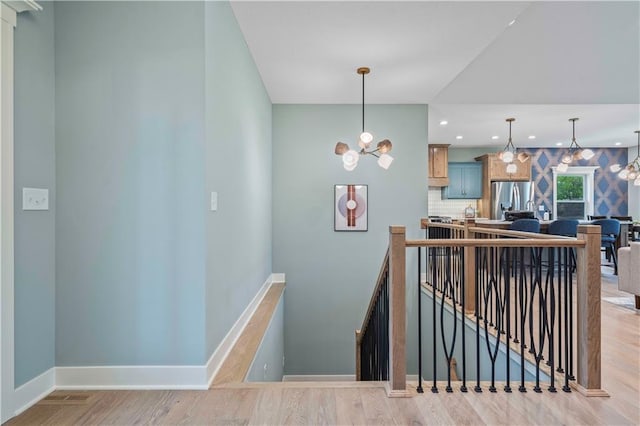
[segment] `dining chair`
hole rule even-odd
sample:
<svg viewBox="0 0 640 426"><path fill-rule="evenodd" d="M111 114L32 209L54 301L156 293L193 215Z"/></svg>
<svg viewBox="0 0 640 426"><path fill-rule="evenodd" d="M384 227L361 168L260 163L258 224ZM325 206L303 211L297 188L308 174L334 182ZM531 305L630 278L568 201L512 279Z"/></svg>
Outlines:
<svg viewBox="0 0 640 426"><path fill-rule="evenodd" d="M616 219L623 222L633 222L633 217L631 216L612 216L610 218L612 219ZM628 241L635 241L636 239L633 225L632 225L628 227Z"/></svg>
<svg viewBox="0 0 640 426"><path fill-rule="evenodd" d="M549 224L548 229L548 234L555 235L573 237L577 237L577 228L579 223L578 220L572 219L557 219Z"/></svg>
<svg viewBox="0 0 640 426"><path fill-rule="evenodd" d="M547 232L551 235L554 235L570 237L577 237L577 228L579 224L578 220L572 219L557 219L549 224ZM576 265L576 259L575 248L570 248L570 252L571 260L573 265L572 272L575 271Z"/></svg>
<svg viewBox="0 0 640 426"><path fill-rule="evenodd" d="M615 244L620 232L620 222L616 219L601 219L592 221L592 225L599 225L601 228L601 249L605 249L605 255L612 257L614 264L614 275L617 275L618 271L617 258L617 254L615 248Z"/></svg>
<svg viewBox="0 0 640 426"><path fill-rule="evenodd" d="M538 219L518 219L510 224L509 229L516 231L527 232L540 233L540 223Z"/></svg>
<svg viewBox="0 0 640 426"><path fill-rule="evenodd" d="M511 223L509 227L509 230L525 232L540 233L540 223L538 219L524 219L519 219ZM531 247L528 252L529 254L523 265L528 267L532 264L536 264L539 260L540 254L536 255L537 250ZM513 262L513 272L515 275L515 270L518 263L514 255Z"/></svg>

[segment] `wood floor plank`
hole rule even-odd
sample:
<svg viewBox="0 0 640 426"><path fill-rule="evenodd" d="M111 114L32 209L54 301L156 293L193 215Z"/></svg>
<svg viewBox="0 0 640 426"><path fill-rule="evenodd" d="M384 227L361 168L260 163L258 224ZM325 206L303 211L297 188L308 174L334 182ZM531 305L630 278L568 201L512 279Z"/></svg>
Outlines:
<svg viewBox="0 0 640 426"><path fill-rule="evenodd" d="M414 397L415 398L391 398L387 400L390 407L391 416L395 424L400 425L413 425L417 426L422 425L426 425L427 423L421 411L417 406L418 398Z"/></svg>
<svg viewBox="0 0 640 426"><path fill-rule="evenodd" d="M165 425L194 424L193 417L193 412L207 393L206 391L172 391L171 395L167 403L166 410L162 413L157 412L155 419L150 423Z"/></svg>
<svg viewBox="0 0 640 426"><path fill-rule="evenodd" d="M360 391L364 412L367 424L371 425L378 424L384 425L393 424L393 420L387 397L385 391L382 389L370 389L362 388Z"/></svg>
<svg viewBox="0 0 640 426"><path fill-rule="evenodd" d="M256 404L252 411L249 421L249 424L256 425L264 425L268 426L277 424L279 418L279 414L283 399L284 388L278 387L264 387L259 389L259 396Z"/></svg>
<svg viewBox="0 0 640 426"><path fill-rule="evenodd" d="M278 425L305 425L312 424L311 418L312 416L307 409L307 402L310 389L306 388L289 388L283 390L283 400L278 413Z"/></svg>
<svg viewBox="0 0 640 426"><path fill-rule="evenodd" d="M361 395L359 389L353 388L334 388L334 394L336 410L336 423L342 425L362 425L366 424L366 418L364 412Z"/></svg>

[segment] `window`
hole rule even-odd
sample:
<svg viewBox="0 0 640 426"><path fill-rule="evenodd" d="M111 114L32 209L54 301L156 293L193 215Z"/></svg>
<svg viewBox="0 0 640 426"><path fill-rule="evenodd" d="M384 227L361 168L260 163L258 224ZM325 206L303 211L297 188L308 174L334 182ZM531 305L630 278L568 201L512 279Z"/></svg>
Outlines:
<svg viewBox="0 0 640 426"><path fill-rule="evenodd" d="M559 219L587 219L587 215L593 215L594 201L594 176L595 170L599 167L570 167L565 173L559 173L554 166L553 171L554 190L553 203L553 208L554 218Z"/></svg>

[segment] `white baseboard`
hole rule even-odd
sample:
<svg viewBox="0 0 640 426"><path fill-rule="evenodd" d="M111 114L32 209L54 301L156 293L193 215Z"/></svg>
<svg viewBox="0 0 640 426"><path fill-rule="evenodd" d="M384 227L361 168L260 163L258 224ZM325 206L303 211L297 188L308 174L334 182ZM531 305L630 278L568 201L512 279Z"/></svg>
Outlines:
<svg viewBox="0 0 640 426"><path fill-rule="evenodd" d="M13 397L14 401L13 407L15 407L14 415L17 416L56 389L56 385L55 381L56 377L55 372L55 367L53 367L26 383L15 389Z"/></svg>
<svg viewBox="0 0 640 426"><path fill-rule="evenodd" d="M120 390L157 389L176 390L180 389L207 390L215 374L248 323L272 283L285 282L285 274L271 274L211 356L205 365L181 366L84 366L54 367L50 369L16 389L13 396L14 415L18 415L55 390L101 390L116 389Z"/></svg>
<svg viewBox="0 0 640 426"><path fill-rule="evenodd" d="M230 351L243 331L267 292L270 287L273 283L285 283L285 273L272 273L263 284L251 302L247 306L243 312L213 353L206 364L207 384L210 386L217 372L228 355Z"/></svg>
<svg viewBox="0 0 640 426"><path fill-rule="evenodd" d="M192 389L196 390L209 388L206 379L206 370L204 366L85 366L83 367L56 367L56 389L69 390L108 389Z"/></svg>
<svg viewBox="0 0 640 426"><path fill-rule="evenodd" d="M284 375L282 381L285 382L332 382L351 381L355 381L355 375L351 375L347 374L348 375Z"/></svg>

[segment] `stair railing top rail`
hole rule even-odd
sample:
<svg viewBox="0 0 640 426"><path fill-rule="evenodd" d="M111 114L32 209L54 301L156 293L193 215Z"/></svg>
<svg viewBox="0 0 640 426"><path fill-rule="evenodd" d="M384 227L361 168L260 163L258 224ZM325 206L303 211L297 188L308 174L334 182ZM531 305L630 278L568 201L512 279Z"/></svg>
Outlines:
<svg viewBox="0 0 640 426"><path fill-rule="evenodd" d="M580 247L585 247L585 241L569 238L561 238L553 237L551 238L529 238L507 239L428 239L405 240L405 247ZM507 231L511 233L524 234L530 234L517 231Z"/></svg>
<svg viewBox="0 0 640 426"><path fill-rule="evenodd" d="M421 229L425 229L429 227L436 227L446 229L464 230L465 229L465 225L461 224L447 223L439 222L433 222L428 219L423 218L422 220L421 218Z"/></svg>

